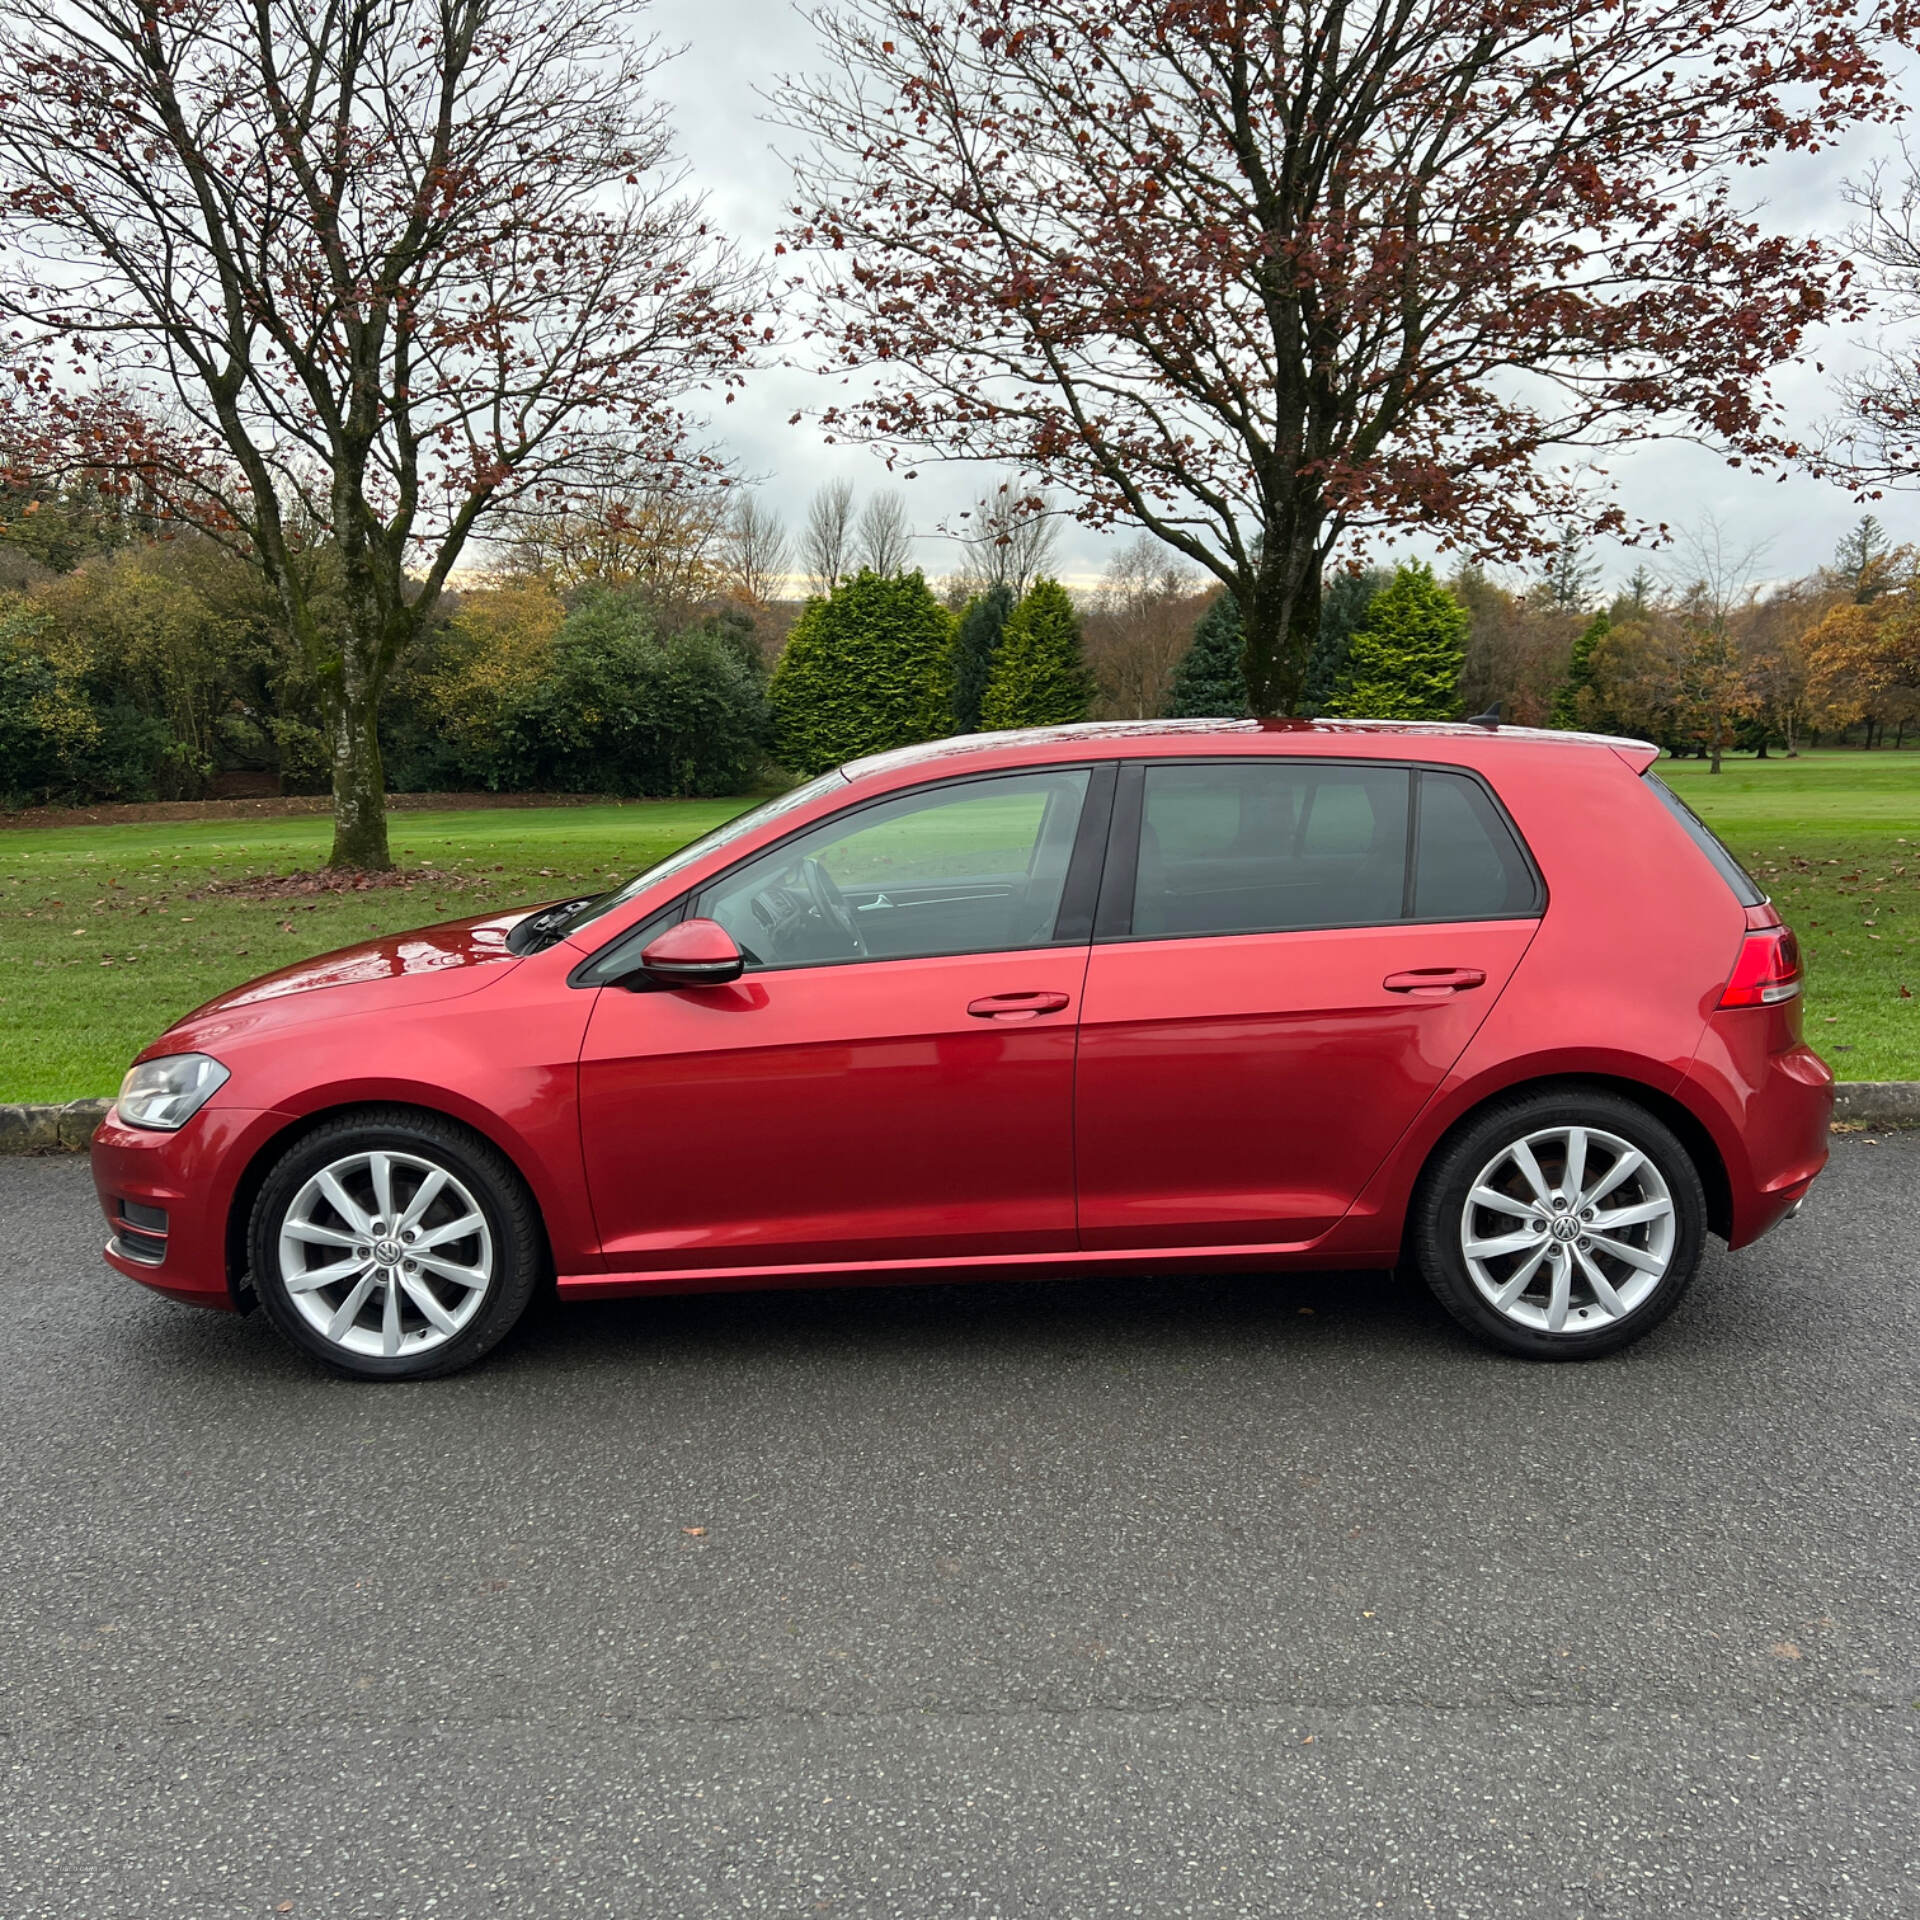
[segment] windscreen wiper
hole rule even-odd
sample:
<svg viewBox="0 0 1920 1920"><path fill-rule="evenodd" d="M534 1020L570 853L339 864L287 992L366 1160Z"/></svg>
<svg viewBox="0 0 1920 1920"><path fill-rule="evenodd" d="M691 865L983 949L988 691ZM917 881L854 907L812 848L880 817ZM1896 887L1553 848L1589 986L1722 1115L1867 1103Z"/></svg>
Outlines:
<svg viewBox="0 0 1920 1920"><path fill-rule="evenodd" d="M529 915L514 926L507 938L508 951L517 954L524 954L541 950L559 938L561 927L571 915L603 896L592 894L553 904Z"/></svg>

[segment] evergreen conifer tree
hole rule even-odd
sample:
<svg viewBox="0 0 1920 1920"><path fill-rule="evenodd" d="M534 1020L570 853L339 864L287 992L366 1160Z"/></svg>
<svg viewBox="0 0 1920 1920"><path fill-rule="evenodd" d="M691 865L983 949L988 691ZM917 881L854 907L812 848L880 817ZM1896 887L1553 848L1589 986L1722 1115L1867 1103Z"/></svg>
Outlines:
<svg viewBox="0 0 1920 1920"><path fill-rule="evenodd" d="M1575 728L1582 724L1578 696L1592 684L1594 655L1599 643L1612 628L1608 611L1602 610L1595 615L1575 641L1570 655L1567 674L1555 696L1550 716L1553 726L1560 728Z"/></svg>
<svg viewBox="0 0 1920 1920"><path fill-rule="evenodd" d="M952 668L952 709L956 730L965 735L980 730L982 703L1007 621L1016 603L1011 586L997 582L969 600L961 614L955 641Z"/></svg>
<svg viewBox="0 0 1920 1920"><path fill-rule="evenodd" d="M1356 572L1341 571L1332 575L1325 584L1316 642L1308 663L1304 708L1310 715L1324 711L1345 671L1353 634L1365 619L1372 602L1390 578L1383 569L1369 567Z"/></svg>
<svg viewBox="0 0 1920 1920"><path fill-rule="evenodd" d="M1094 690L1093 678L1085 662L1080 623L1069 594L1056 580L1042 576L1009 615L982 701L982 727L992 730L1065 724L1085 719Z"/></svg>
<svg viewBox="0 0 1920 1920"><path fill-rule="evenodd" d="M1542 579L1542 586L1550 605L1562 611L1580 613L1591 607L1601 568L1585 558L1587 547L1576 526L1570 524L1563 528L1561 541L1549 557Z"/></svg>
<svg viewBox="0 0 1920 1920"><path fill-rule="evenodd" d="M793 770L809 776L861 756L941 736L951 730L951 662L953 618L933 595L920 571L884 577L865 570L836 586L829 597L812 599L794 627L771 681L775 756Z"/></svg>
<svg viewBox="0 0 1920 1920"><path fill-rule="evenodd" d="M1174 718L1244 717L1248 711L1242 662L1243 630L1238 604L1231 593L1223 592L1212 601L1196 624L1193 641L1174 672L1166 714Z"/></svg>
<svg viewBox="0 0 1920 1920"><path fill-rule="evenodd" d="M1468 613L1423 562L1402 565L1372 603L1352 638L1347 665L1328 710L1341 716L1406 719L1450 719L1458 716L1460 675L1469 625Z"/></svg>
<svg viewBox="0 0 1920 1920"><path fill-rule="evenodd" d="M1645 565L1637 566L1623 590L1615 596L1608 610L1610 622L1616 625L1643 620L1652 605L1657 584Z"/></svg>

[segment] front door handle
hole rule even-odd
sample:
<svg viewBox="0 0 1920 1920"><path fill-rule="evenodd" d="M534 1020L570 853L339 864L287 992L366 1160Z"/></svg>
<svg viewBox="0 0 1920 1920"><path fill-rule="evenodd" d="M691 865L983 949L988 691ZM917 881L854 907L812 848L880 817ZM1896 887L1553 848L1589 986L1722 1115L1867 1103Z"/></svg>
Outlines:
<svg viewBox="0 0 1920 1920"><path fill-rule="evenodd" d="M1056 991L1031 991L1009 993L979 998L969 1003L967 1012L974 1017L997 1020L1002 1022L1030 1020L1040 1014L1060 1011L1070 1004L1070 994Z"/></svg>
<svg viewBox="0 0 1920 1920"><path fill-rule="evenodd" d="M1484 986L1487 976L1483 969L1471 968L1425 968L1394 973L1385 977L1382 984L1386 990L1432 998L1444 997L1458 991Z"/></svg>

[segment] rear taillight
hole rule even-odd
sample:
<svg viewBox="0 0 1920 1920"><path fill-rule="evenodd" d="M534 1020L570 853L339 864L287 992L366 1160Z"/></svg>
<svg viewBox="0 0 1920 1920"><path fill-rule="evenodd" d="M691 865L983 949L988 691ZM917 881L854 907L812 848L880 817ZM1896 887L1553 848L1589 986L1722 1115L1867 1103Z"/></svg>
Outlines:
<svg viewBox="0 0 1920 1920"><path fill-rule="evenodd" d="M1719 1002L1721 1009L1776 1005L1801 994L1802 974L1798 942L1790 929L1777 925L1747 931L1736 966Z"/></svg>

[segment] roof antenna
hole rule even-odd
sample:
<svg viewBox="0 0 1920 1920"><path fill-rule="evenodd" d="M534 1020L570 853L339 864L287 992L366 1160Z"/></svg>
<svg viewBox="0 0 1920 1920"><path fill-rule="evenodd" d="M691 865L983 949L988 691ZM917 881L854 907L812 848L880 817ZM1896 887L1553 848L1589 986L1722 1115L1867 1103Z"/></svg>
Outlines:
<svg viewBox="0 0 1920 1920"><path fill-rule="evenodd" d="M1500 717L1501 703L1497 699L1487 710L1480 714L1470 717L1467 723L1490 731L1497 730L1501 723Z"/></svg>

